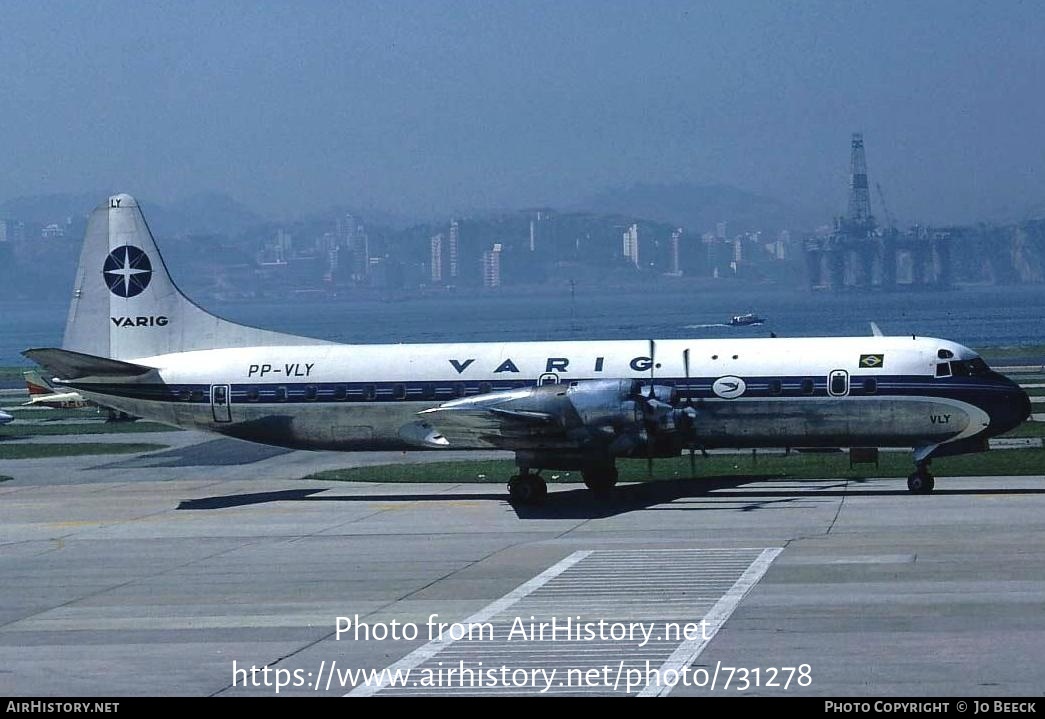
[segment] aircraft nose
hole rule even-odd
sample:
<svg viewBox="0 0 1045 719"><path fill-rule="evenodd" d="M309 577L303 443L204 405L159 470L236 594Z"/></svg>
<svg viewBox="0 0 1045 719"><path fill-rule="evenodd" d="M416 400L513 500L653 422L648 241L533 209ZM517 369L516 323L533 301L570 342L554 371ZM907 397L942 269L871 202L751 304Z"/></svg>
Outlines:
<svg viewBox="0 0 1045 719"><path fill-rule="evenodd" d="M990 410L991 435L1005 433L1019 426L1028 419L1031 413L1031 404L1029 396L1018 384L1007 378L999 377L1005 384L1006 390L998 402Z"/></svg>

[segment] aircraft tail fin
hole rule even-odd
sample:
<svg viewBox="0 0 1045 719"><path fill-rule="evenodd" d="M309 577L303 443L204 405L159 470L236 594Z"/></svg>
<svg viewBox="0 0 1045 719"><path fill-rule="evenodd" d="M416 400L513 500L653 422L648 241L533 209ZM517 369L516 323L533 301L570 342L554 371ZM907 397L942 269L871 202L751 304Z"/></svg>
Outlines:
<svg viewBox="0 0 1045 719"><path fill-rule="evenodd" d="M23 374L30 397L51 394L54 390L48 381L43 378L39 371L34 369L23 372Z"/></svg>
<svg viewBox="0 0 1045 719"><path fill-rule="evenodd" d="M324 341L292 336L232 323L207 312L188 299L173 283L138 204L129 194L111 196L92 212L88 222L62 345L63 349L99 357L137 359L178 352L226 347L264 346L294 344L328 344Z"/></svg>

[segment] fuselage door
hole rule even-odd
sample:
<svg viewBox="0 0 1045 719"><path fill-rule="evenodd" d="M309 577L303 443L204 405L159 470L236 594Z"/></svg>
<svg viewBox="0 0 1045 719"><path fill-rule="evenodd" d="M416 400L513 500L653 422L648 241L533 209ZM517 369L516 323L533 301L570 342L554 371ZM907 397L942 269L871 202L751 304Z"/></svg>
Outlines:
<svg viewBox="0 0 1045 719"><path fill-rule="evenodd" d="M545 373L539 376L538 382L538 386L542 386L550 384L558 384L560 380L558 374L554 373Z"/></svg>
<svg viewBox="0 0 1045 719"><path fill-rule="evenodd" d="M834 370L830 372L828 379L828 393L832 396L846 396L849 392L849 375L847 371L843 370Z"/></svg>
<svg viewBox="0 0 1045 719"><path fill-rule="evenodd" d="M215 422L224 423L231 422L230 391L230 385L211 385L210 394L213 417Z"/></svg>

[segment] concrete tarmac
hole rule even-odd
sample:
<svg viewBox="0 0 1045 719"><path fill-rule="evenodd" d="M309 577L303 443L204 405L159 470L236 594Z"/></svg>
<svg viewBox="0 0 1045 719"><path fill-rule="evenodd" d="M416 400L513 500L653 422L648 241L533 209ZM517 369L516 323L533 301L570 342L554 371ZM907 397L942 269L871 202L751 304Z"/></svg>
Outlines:
<svg viewBox="0 0 1045 719"><path fill-rule="evenodd" d="M675 686L671 695L726 694L969 696L1041 694L1045 678L1045 477L939 478L934 496L911 496L896 479L786 481L755 477L687 479L618 487L610 496L594 496L579 485L552 485L547 503L537 507L512 507L502 484L363 484L301 480L313 471L356 464L447 459L445 454L290 452L189 432L132 437L173 445L153 454L0 461L0 519L0 689L4 695L258 695L287 694L347 694L354 684L341 670L408 666L448 670L481 657L485 668L506 667L493 686L461 686L467 675L438 677L444 685L410 689L438 694L532 694L547 686L531 672L521 686L513 686L513 669L590 667L592 686L553 685L548 693L626 693L621 676L654 656L653 669L674 655L693 683L707 676L704 686ZM667 619L717 617L711 638L660 643L656 652L620 641L486 642L464 639L450 645L429 642L429 627L476 617L502 621L524 611L526 616L617 620L659 627ZM335 637L338 616L360 620L373 632L414 626L417 638Z"/></svg>

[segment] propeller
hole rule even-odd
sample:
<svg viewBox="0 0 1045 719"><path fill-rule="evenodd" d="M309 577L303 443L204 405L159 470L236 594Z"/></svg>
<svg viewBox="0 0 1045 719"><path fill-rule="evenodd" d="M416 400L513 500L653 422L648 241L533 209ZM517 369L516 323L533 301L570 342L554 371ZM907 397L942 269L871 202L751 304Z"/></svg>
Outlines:
<svg viewBox="0 0 1045 719"><path fill-rule="evenodd" d="M686 395L687 408L692 409L692 396L693 392L690 380L690 349L686 348L683 352L683 361L687 392ZM695 449L691 442L689 449L689 456L690 462L691 478L695 478L696 474L695 467Z"/></svg>
<svg viewBox="0 0 1045 719"><path fill-rule="evenodd" d="M648 401L651 406L656 397L655 392L655 341L651 338L649 342L650 372L650 383L648 395ZM647 458L647 474L649 479L653 480L653 459L651 456Z"/></svg>
<svg viewBox="0 0 1045 719"><path fill-rule="evenodd" d="M652 400L655 399L654 385L655 383L655 341L650 338L649 343L650 371L650 384L648 396L648 399Z"/></svg>

